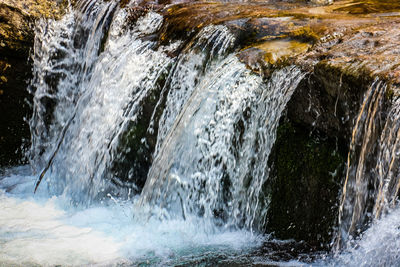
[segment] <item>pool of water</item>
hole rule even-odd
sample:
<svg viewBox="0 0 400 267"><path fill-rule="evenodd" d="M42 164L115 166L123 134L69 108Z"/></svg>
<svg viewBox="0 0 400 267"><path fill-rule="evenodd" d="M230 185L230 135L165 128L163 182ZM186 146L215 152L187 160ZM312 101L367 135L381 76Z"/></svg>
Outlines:
<svg viewBox="0 0 400 267"><path fill-rule="evenodd" d="M46 183L42 185L34 195L33 191L36 177L31 175L29 167L23 166L3 171L0 180L0 264L11 265L15 264L30 265L120 265L127 266L140 264L149 265L180 265L195 264L210 265L229 263L244 264L260 262L274 262L257 254L268 237L254 234L247 231L234 231L226 229L207 231L195 220L178 220L162 221L155 219L139 220L136 215L135 199L120 200L109 195L107 200L87 207L71 205L69 199L64 196L51 196L48 191Z"/></svg>
<svg viewBox="0 0 400 267"><path fill-rule="evenodd" d="M211 230L203 225L200 218L181 220L162 220L144 217L135 203L135 198L117 199L110 195L104 201L88 206L74 206L67 196L52 196L45 181L34 195L33 190L37 177L31 174L29 166L20 166L14 168L2 170L0 176L0 265L51 266L57 265L66 266L92 265L97 266L268 266L400 266L400 210L396 209L376 222L356 240L352 240L348 248L338 254L321 252L315 252L304 243L291 240L275 240L265 235L260 235L244 230L216 229Z"/></svg>

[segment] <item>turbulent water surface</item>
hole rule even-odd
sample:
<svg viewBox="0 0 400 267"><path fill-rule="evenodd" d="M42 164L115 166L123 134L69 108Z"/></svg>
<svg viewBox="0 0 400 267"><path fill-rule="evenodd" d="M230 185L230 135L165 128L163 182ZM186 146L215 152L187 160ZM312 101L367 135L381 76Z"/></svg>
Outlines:
<svg viewBox="0 0 400 267"><path fill-rule="evenodd" d="M274 240L262 233L265 228L270 197L262 188L269 176L268 157L275 142L279 121L295 89L306 74L294 66L283 67L264 79L247 68L237 57L236 36L224 25L210 25L203 28L188 42L177 40L161 46L154 37L162 25L163 17L152 11L139 18L133 27L126 25L128 13L113 1L82 1L60 21L40 21L36 27L33 74L30 89L34 95L34 116L30 119L32 146L29 152L30 166L21 166L0 170L0 265L161 265L188 265L269 264L300 266L400 264L399 241L400 213L390 205L398 193L397 160L387 165L389 155L398 155L398 104L394 104L388 115L390 119L383 128L377 153L379 159L374 169L378 190L367 197L376 199L374 213L384 218L373 221L371 227L340 254L313 255L296 251L296 241ZM364 190L369 176L366 160L375 132L374 124L386 84L376 80L367 92L354 128L345 186L343 192L339 232L348 242L355 226L368 213ZM360 158L355 164L349 164L353 157ZM34 195L35 184L39 188Z"/></svg>
<svg viewBox="0 0 400 267"><path fill-rule="evenodd" d="M263 244L269 236L262 236L246 231L223 231L208 233L200 230L196 222L178 219L165 221L153 220L142 222L133 219L136 210L132 204L136 199L117 200L110 196L107 201L85 208L71 207L69 199L53 196L47 191L45 183L34 196L32 190L37 177L32 176L28 165L2 171L0 181L0 264L5 265L38 265L51 266L57 265L78 266L93 264L103 266L115 265L128 266L141 264L145 266L158 265L203 265L208 266L236 264L246 266L253 264L288 266L396 266L400 264L400 255L398 250L400 237L400 211L396 210L373 225L357 240L353 242L354 246L334 256L320 255L321 258L311 263L309 259L305 262L288 259L282 251L264 253L260 255L259 251L263 251ZM273 241L279 246L283 241Z"/></svg>
<svg viewBox="0 0 400 267"><path fill-rule="evenodd" d="M26 165L6 171L2 176L0 183L1 190L0 197L1 212L0 227L0 254L1 264L17 264L28 265L32 264L51 265L124 264L128 265L141 263L154 265L194 263L217 258L228 261L236 258L240 259L240 255L248 253L253 249L261 244L262 238L249 232L243 231L217 232L210 234L200 231L193 222L178 220L163 221L155 220L147 220L142 222L133 220L135 210L131 200L117 200L110 196L108 200L86 208L71 207L68 198L50 196L45 184L39 190L36 195L31 194L36 177L30 175L30 170Z"/></svg>

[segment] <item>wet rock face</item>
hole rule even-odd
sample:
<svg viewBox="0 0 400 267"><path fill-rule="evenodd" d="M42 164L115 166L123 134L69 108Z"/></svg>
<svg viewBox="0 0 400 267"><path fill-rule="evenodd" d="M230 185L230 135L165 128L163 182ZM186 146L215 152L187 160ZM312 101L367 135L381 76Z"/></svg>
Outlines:
<svg viewBox="0 0 400 267"><path fill-rule="evenodd" d="M29 103L31 96L27 90L28 81L31 77L31 63L29 57L30 50L33 45L33 32L34 22L41 17L56 18L62 15L62 11L65 6L66 2L55 1L13 0L0 0L0 115L0 166L15 164L20 161L23 155L23 145L28 143L30 138L29 128L27 123L24 118L29 118L31 110Z"/></svg>
<svg viewBox="0 0 400 267"><path fill-rule="evenodd" d="M130 11L129 22L132 26L136 20L150 10L154 10L164 15L164 21L159 33L151 36L161 44L166 44L175 39L183 40L183 47L203 28L210 24L224 24L237 36L236 50L238 58L252 70L267 79L273 71L289 64L296 64L309 73L296 90L288 105L279 127L276 143L269 160L270 178L263 188L272 199L265 232L274 232L276 237L303 240L315 248L327 247L332 237L332 230L336 222L337 210L352 129L364 92L376 75L389 83L400 84L400 7L397 2L388 0L366 0L344 1L317 0L307 1L255 1L244 3L185 1L143 1L137 6L128 6L129 1L121 0L121 7L126 6ZM63 2L30 0L0 0L0 165L12 164L21 158L21 146L23 138L29 139L29 128L22 118L29 117L29 95L25 89L30 76L29 51L33 41L32 25L39 17L58 17L62 12ZM147 131L151 115L159 98L164 81L160 81L160 85L143 105L143 113L138 123L131 125L121 140L123 149L111 168L121 180L115 183L129 183L131 177L140 177L138 186L142 187L146 179L157 137ZM391 96L399 92L388 91L388 103ZM181 52L177 50L171 57L175 57ZM140 141L144 138L148 140L145 144ZM132 169L132 161L136 164Z"/></svg>
<svg viewBox="0 0 400 267"><path fill-rule="evenodd" d="M297 240L304 240L310 245L317 248L327 247L332 239L338 215L339 198L343 184L354 124L362 103L364 94L377 77L392 85L398 85L399 75L398 67L400 62L398 55L398 18L394 17L383 22L356 20L329 20L330 25L342 25L343 27L322 37L320 41L310 50L296 59L297 63L310 73L299 85L287 106L286 113L281 121L274 149L270 156L271 175L264 189L271 193L271 204L268 216L268 223L266 231L271 231L279 238L293 238ZM393 97L398 94L394 86L387 90L381 111L384 118ZM376 158L376 151L371 149L369 159Z"/></svg>
<svg viewBox="0 0 400 267"><path fill-rule="evenodd" d="M395 84L400 84L400 69L399 65L400 61L400 34L399 30L400 24L400 17L384 18L381 20L371 21L371 25L359 25L361 24L354 25L356 30L349 29L350 24L341 31L336 37L329 41L319 43L308 53L297 62L302 65L314 65L319 62L323 61L336 68L341 70L344 74L350 74L356 76L366 76L364 77L378 76Z"/></svg>
<svg viewBox="0 0 400 267"><path fill-rule="evenodd" d="M27 58L12 57L9 56L5 57L0 57L0 80L0 145L1 149L0 154L0 166L12 164L18 162L21 158L23 150L22 146L23 142L29 140L30 134L29 128L24 118L28 116L30 112L30 107L27 101L30 96L27 90L27 81L31 76L29 64ZM21 139L26 137L26 140Z"/></svg>
<svg viewBox="0 0 400 267"><path fill-rule="evenodd" d="M287 239L304 240L312 247L317 250L326 248L332 239L334 233L333 228L337 213L337 198L341 180L344 170L346 156L344 142L328 136L325 133L310 129L305 125L295 124L285 117L279 126L275 146L270 156L271 172L268 180L265 186L265 190L269 191L271 196L271 203L269 209L267 229L280 239Z"/></svg>
<svg viewBox="0 0 400 267"><path fill-rule="evenodd" d="M311 130L316 130L324 133L330 137L339 137L345 140L350 140L353 121L358 112L365 90L369 87L372 82L372 77L361 69L351 72L346 72L342 69L332 65L327 61L324 60L315 65L313 71L299 85L288 104L287 113L287 117L293 122L307 126Z"/></svg>
<svg viewBox="0 0 400 267"><path fill-rule="evenodd" d="M370 84L370 75L358 73L346 73L324 61L314 66L314 70L301 81L287 106L285 115L281 119L276 142L269 158L270 176L264 188L271 194L271 203L268 218L267 231L272 231L277 238L303 240L314 249L327 249L334 236L337 220L339 201L339 196L345 174L346 161L349 150L349 143L353 126L353 120L356 116L363 98L363 94Z"/></svg>

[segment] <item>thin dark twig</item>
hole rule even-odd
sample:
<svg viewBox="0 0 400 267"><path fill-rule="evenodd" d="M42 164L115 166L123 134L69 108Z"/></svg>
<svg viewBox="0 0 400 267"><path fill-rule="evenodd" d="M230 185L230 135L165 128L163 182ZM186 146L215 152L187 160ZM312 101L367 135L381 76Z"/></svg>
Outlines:
<svg viewBox="0 0 400 267"><path fill-rule="evenodd" d="M64 127L61 134L60 138L57 144L57 146L51 157L46 166L42 171L37 182L35 186L34 193L36 193L37 189L41 182L44 176L53 163L54 159L58 152L65 137L66 132L76 115L76 109L74 113L72 116Z"/></svg>

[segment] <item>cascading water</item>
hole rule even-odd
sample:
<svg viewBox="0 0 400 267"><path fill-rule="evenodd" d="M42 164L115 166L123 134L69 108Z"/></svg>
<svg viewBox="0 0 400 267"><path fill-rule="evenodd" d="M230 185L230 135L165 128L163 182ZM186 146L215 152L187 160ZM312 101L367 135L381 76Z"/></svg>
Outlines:
<svg viewBox="0 0 400 267"><path fill-rule="evenodd" d="M70 119L80 95L86 90L85 82L90 79L92 67L97 60L101 42L105 35L105 21L109 21L116 4L91 1L80 1L77 5L82 12L69 12L61 21L40 21L36 28L35 43L33 58L34 62L34 77L32 81L32 91L35 91L34 104L34 115L30 122L32 135L32 142L31 157L33 166L39 169L44 167L44 162L51 150L50 146L57 142L58 132Z"/></svg>
<svg viewBox="0 0 400 267"><path fill-rule="evenodd" d="M168 92L165 108L161 116L158 128L157 143L155 154L157 154L164 139L170 130L174 122L181 111L183 106L192 93L196 86L199 82L199 78L205 70L209 61L215 58L220 58L226 55L228 50L233 48L235 38L225 26L208 26L201 31L188 46L187 51L180 55L169 78L169 80L165 87ZM157 104L161 105L163 98ZM155 123L153 117L153 125Z"/></svg>
<svg viewBox="0 0 400 267"><path fill-rule="evenodd" d="M43 258L24 256L14 250L14 246L29 247L31 243L19 240L5 241L4 256L7 262L24 262L30 264L57 264L85 249L81 240L69 236L83 224L76 216L76 206L83 210L79 216L100 225L93 234L83 233L79 238L108 243L99 262L120 262L132 258L149 258L152 250L162 250L164 243L171 247L211 245L232 243L230 237L242 241L235 245L238 249L259 245L259 237L237 228L251 229L262 223L268 204L268 196L263 196L261 186L268 177L267 161L281 114L303 74L297 67L288 67L274 73L268 83L250 71L232 53L235 49L235 36L223 25L211 25L204 28L189 42L176 41L167 46L159 46L152 36L162 24L162 16L151 11L139 19L132 29L125 26L128 13L113 2L91 1L79 1L61 21L42 21L38 24L34 52L34 77L30 88L34 93L34 115L30 122L32 134L31 164L39 180L38 197L55 196L51 203L44 199L45 206L36 205L33 209L49 214L45 219L46 223L60 227L58 236L69 239L70 247L58 258L48 261L45 251L56 251L58 247L47 238L47 232L52 233L52 227L34 228L24 234L35 242L35 231L42 234L43 252L27 249L33 255L44 255ZM135 176L135 163L128 167L128 184L114 172L124 155L146 148L155 157L142 193ZM13 183L7 174L2 179L7 191L22 195L34 182L26 169L21 169L22 174ZM105 230L115 234L112 224L119 225L125 235L112 240L97 233ZM25 211L30 203L20 203L2 194L4 204ZM143 232L148 232L150 243L141 248L134 245ZM89 259L76 258L72 265L96 262L94 252L90 251ZM175 243L167 241L153 241L164 235L166 230L173 240L182 235ZM145 132L130 134L143 120L147 123ZM123 147L131 136L141 138L138 145ZM7 233L15 220L8 217L2 227ZM116 216L118 221L104 223L104 217ZM151 148L148 136L154 136L156 141ZM57 212L59 206L68 213ZM202 225L208 228L196 233ZM130 201L131 193L139 194ZM30 220L39 220L33 214ZM152 208L150 214L144 206ZM125 241L128 235L133 241ZM160 196L159 192L170 194ZM167 220L159 221L160 216Z"/></svg>
<svg viewBox="0 0 400 267"><path fill-rule="evenodd" d="M97 58L85 63L85 70L83 74L68 65L64 65L64 59L56 63L52 71L58 72L58 66L64 67L63 73L66 78L60 82L54 93L46 86L36 85L39 89L35 95L37 110L45 109L41 102L43 95L47 96L53 93L52 97L56 100L54 114L50 124L46 127L59 129L49 133L48 140L41 140L34 135L33 154L37 153L39 147L48 146L45 156L50 167L48 177L53 177L51 188L56 193L66 193L73 196L74 201L87 202L92 200L102 191L108 190L111 185L107 183L107 172L120 134L128 122L134 120L140 102L153 88L155 81L166 72L166 68L171 61L164 52L169 49L162 47L157 51L152 50L154 42L137 39L140 34L150 34L159 27L162 18L153 12L144 19L142 26L131 32L120 36L121 27L125 16L124 12L120 12L111 25L104 51ZM36 112L31 124L34 131L38 129L38 124L43 127L44 116ZM84 49L91 52L100 49L100 39L93 43L89 40ZM61 21L56 23L54 32L57 36L53 40L59 41L57 37L65 34L62 28L65 22ZM35 69L37 80L42 80L42 75L49 66L38 64ZM89 56L84 52L75 58L69 59L79 61ZM108 10L112 4L103 4L102 8ZM96 19L92 19L93 27L97 28ZM65 19L74 19L75 16L71 15ZM57 46L50 41L50 46ZM149 63L138 65L139 62ZM103 17L103 11L98 16Z"/></svg>
<svg viewBox="0 0 400 267"><path fill-rule="evenodd" d="M167 92L164 110L159 121L154 163L150 171L147 183L141 197L141 202L154 206L158 201L174 205L169 199L180 198L183 218L190 214L209 219L216 217L222 220L226 226L253 226L254 220L267 205L258 202L268 200L260 196L262 184L268 176L267 159L275 139L275 134L281 113L302 76L297 68L288 68L274 74L265 88L262 79L254 75L233 55L223 60L224 55L233 47L235 38L225 26L208 26L201 31L180 55L162 89ZM175 46L154 48L154 41L141 41L140 34L151 34L157 30L162 20L161 16L151 13L137 22L138 27L126 34L120 35L125 14L122 10L111 24L104 50L96 59L86 60L83 73L64 63L67 57L60 60L51 70L58 71L58 65L64 67L64 78L52 89L50 85L39 88L36 95L37 110L45 110L40 98L53 94L56 101L54 114L49 126L44 123L43 115L37 111L31 125L36 130L38 123L52 129L55 137L46 142L53 144L46 152L49 169L47 175L51 189L58 194L64 193L72 197L73 201L87 203L110 192L112 184L108 182L111 178L110 166L118 146L119 137L127 128L129 123L136 120L142 101L153 89L160 76L165 76L173 60L165 54ZM84 8L90 14L84 24L92 23L96 29L99 17L107 16L115 7L110 3L98 7ZM63 27L71 23L75 16L71 15L53 26L55 37L49 42L50 46L57 47L58 36L72 38L74 34ZM83 58L95 56L86 52L100 49L102 37L95 42L89 41L84 47L85 51L75 58L79 61ZM37 64L35 69L36 81L43 80L42 76L47 65ZM37 136L32 154L40 147L46 147ZM178 187L163 181L169 181L171 175L181 183ZM177 207L166 207L167 213L177 213ZM47 58L59 51L48 48ZM157 121L154 114L148 131ZM155 197L158 191L165 191L164 195ZM47 40L38 34L38 40L42 41ZM72 48L65 48L72 55ZM161 96L158 106L164 101ZM190 151L191 156L183 158ZM43 55L36 55L43 60ZM64 111L69 109L67 116ZM164 169L157 173L158 168Z"/></svg>
<svg viewBox="0 0 400 267"><path fill-rule="evenodd" d="M398 97L393 102L393 104L387 116L385 125L381 134L379 142L377 165L376 167L377 173L377 179L379 184L376 189L376 200L373 211L375 218L377 218L386 212L396 204L399 195L400 183L400 162L398 158L400 154L400 146L399 142L400 138L400 124L399 120L400 116L400 98Z"/></svg>
<svg viewBox="0 0 400 267"><path fill-rule="evenodd" d="M242 64L235 53L238 49L235 35L224 25L208 25L200 30L189 40L177 40L161 46L157 35L163 21L162 15L151 11L139 18L132 27L127 27L128 11L114 1L79 0L60 21L42 20L37 25L33 57L35 73L29 89L34 93L34 114L31 120L32 147L29 153L33 175L24 166L4 171L0 178L0 264L56 265L121 264L176 265L230 257L232 263L259 246L268 236L257 236L265 230L270 196L262 188L269 175L268 158L275 142L277 129L284 110L296 88L305 75L297 66L287 66L273 72L270 78L264 79ZM400 186L398 171L400 98L395 100L387 115L383 115L387 85L378 79L369 88L354 126L340 211L338 243L344 243L372 216L378 217L386 212L396 200ZM366 232L366 240L358 244L367 250L376 228L398 223L397 210ZM349 263L347 256L343 255L332 264ZM31 194L39 176L39 186L35 200ZM358 256L359 250L349 250L351 255ZM396 230L389 226L388 235ZM395 256L390 262L399 262ZM101 249L92 249L100 244Z"/></svg>
<svg viewBox="0 0 400 267"><path fill-rule="evenodd" d="M397 175L399 163L397 156L399 149L397 142L397 137L399 133L398 117L399 103L398 99L393 101L393 105L387 115L385 111L385 99L388 88L386 84L380 80L376 80L370 87L365 94L364 99L353 129L350 150L348 156L346 177L339 212L339 231L336 242L339 247L344 245L359 233L364 230L365 225L373 219L377 218L395 202L398 194L398 190L399 176Z"/></svg>
<svg viewBox="0 0 400 267"><path fill-rule="evenodd" d="M141 196L141 203L152 206L156 205L168 211L168 215L186 217L193 214L202 216L203 220L217 218L224 222L225 227L236 226L252 227L256 217L263 218L260 213L268 205L259 201L269 201L260 195L262 185L268 176L267 161L269 153L275 140L275 134L282 111L298 83L303 76L299 70L293 67L284 69L274 74L265 87L261 78L254 75L233 55L211 67L207 73L200 80L194 91L187 100L169 133L163 142L150 170L147 182Z"/></svg>
<svg viewBox="0 0 400 267"><path fill-rule="evenodd" d="M375 149L376 144L375 140L379 130L378 128L380 123L377 116L378 112L382 105L382 100L384 93L384 88L379 81L376 81L367 91L358 116L355 123L352 134L352 138L350 146L350 151L348 155L347 164L346 180L344 185L339 215L340 238L348 238L348 234L354 234L357 229L361 224L365 223L364 219L367 212L367 204L368 188L369 184L375 175L371 172L371 168L368 166L371 159L367 156Z"/></svg>

